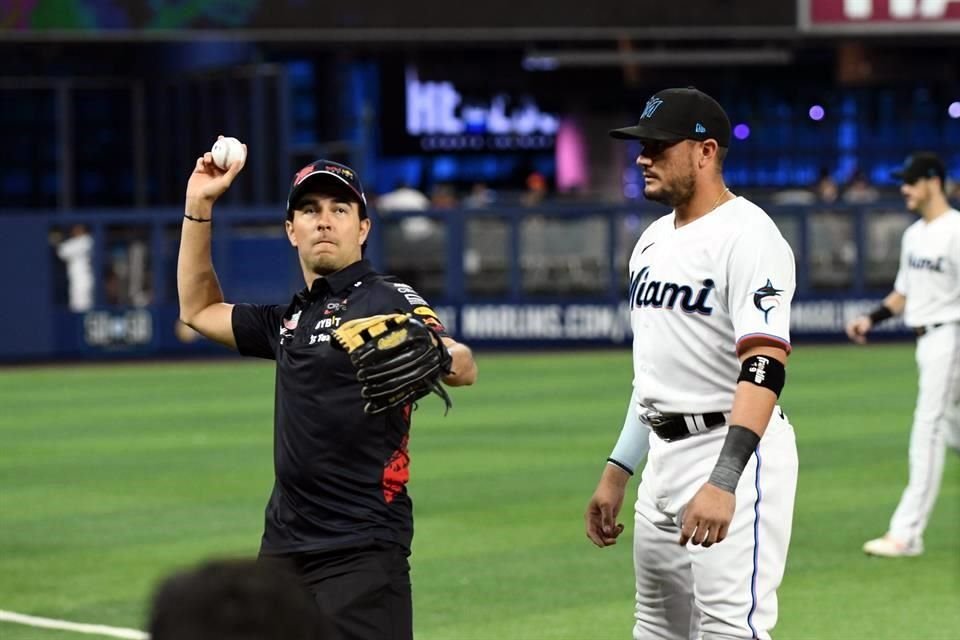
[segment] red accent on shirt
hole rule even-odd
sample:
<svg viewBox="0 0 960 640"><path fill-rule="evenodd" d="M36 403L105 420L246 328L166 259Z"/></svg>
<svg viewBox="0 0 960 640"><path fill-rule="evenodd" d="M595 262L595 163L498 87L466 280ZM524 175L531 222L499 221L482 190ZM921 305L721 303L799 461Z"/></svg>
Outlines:
<svg viewBox="0 0 960 640"><path fill-rule="evenodd" d="M393 501L397 494L401 493L409 479L409 467L410 459L408 451L408 435L405 434L399 448L391 456L384 467L382 479L382 487L385 500L388 504Z"/></svg>

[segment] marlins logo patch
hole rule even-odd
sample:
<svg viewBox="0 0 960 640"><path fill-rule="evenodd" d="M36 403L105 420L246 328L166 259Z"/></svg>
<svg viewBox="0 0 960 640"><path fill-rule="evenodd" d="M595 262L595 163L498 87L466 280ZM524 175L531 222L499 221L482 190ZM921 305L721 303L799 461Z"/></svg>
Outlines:
<svg viewBox="0 0 960 640"><path fill-rule="evenodd" d="M756 308L764 313L764 322L768 323L768 313L780 305L780 294L784 290L776 288L768 277L764 286L753 292L753 301Z"/></svg>
<svg viewBox="0 0 960 640"><path fill-rule="evenodd" d="M641 115L640 119L644 119L651 118L663 103L662 99L655 97L651 97L646 104L644 109Z"/></svg>

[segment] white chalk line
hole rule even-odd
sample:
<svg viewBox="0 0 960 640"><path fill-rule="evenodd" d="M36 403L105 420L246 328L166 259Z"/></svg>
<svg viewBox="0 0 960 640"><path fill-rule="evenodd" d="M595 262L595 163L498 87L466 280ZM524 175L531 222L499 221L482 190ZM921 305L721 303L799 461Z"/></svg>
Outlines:
<svg viewBox="0 0 960 640"><path fill-rule="evenodd" d="M69 631L79 633L134 640L149 640L149 634L139 630L98 625L78 623L54 619L32 616L4 610L0 610L0 622L7 622L41 628Z"/></svg>

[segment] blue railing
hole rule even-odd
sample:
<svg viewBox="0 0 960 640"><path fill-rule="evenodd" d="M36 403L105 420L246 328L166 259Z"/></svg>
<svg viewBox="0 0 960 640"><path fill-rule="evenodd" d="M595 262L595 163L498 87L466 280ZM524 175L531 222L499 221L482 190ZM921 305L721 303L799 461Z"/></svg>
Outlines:
<svg viewBox="0 0 960 640"><path fill-rule="evenodd" d="M581 202L532 208L454 209L375 216L367 254L380 270L399 274L451 317L447 322L475 341L502 344L623 342L626 264L638 234L664 210L647 202L638 207ZM175 274L181 212L178 208L133 211L33 212L0 216L0 267L4 268L4 311L0 316L0 359L9 360L117 353L156 355L206 350L204 343L183 343L173 332L177 311ZM794 334L824 337L839 332L844 318L889 291L896 271L901 231L914 219L897 200L862 206L765 206L793 247L798 264ZM214 260L227 300L283 304L303 283L296 257L284 234L281 209L223 207L218 207L214 227ZM66 270L50 243L51 232L65 231L75 224L85 224L93 238L94 305L90 314L68 312ZM532 328L512 335L502 328L483 329L477 318L489 318L506 309L535 318L557 316L558 325L541 336ZM567 313L599 326L595 332L563 327ZM153 326L145 337L144 322Z"/></svg>

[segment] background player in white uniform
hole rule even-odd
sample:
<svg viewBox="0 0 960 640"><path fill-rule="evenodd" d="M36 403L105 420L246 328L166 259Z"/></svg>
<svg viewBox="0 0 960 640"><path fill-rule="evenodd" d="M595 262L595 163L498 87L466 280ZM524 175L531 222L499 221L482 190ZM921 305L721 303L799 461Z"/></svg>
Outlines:
<svg viewBox="0 0 960 640"><path fill-rule="evenodd" d="M867 554L890 557L920 555L923 551L923 534L939 490L947 444L960 449L960 212L951 208L944 193L945 167L939 157L931 153L917 153L910 157L895 177L903 181L901 189L908 208L922 217L905 230L902 242L900 265L893 289L880 307L869 315L856 318L847 325L847 335L857 343L864 343L866 335L873 326L891 316L903 313L905 322L917 334L916 360L919 372L919 389L909 446L909 481L891 521L886 536L868 541L863 548Z"/></svg>
<svg viewBox="0 0 960 640"><path fill-rule="evenodd" d="M623 527L616 523L628 480L649 449L636 504L634 546L636 581L635 638L768 638L777 616L776 591L783 576L791 530L798 464L793 428L776 404L784 379L789 343L789 308L795 285L794 254L770 218L760 208L726 189L720 169L730 141L730 122L721 106L703 92L687 88L662 90L647 102L638 125L612 131L613 137L639 139L644 147L636 162L645 174L645 197L671 205L674 211L653 223L640 237L630 261L630 294L634 363L633 391L623 429L585 514L587 536L599 547L614 544Z"/></svg>
<svg viewBox="0 0 960 640"><path fill-rule="evenodd" d="M56 249L58 257L66 263L67 269L68 291L68 304L71 311L76 312L84 312L92 309L94 302L94 278L92 264L93 238L83 224L76 224L71 227L70 237L62 241Z"/></svg>

